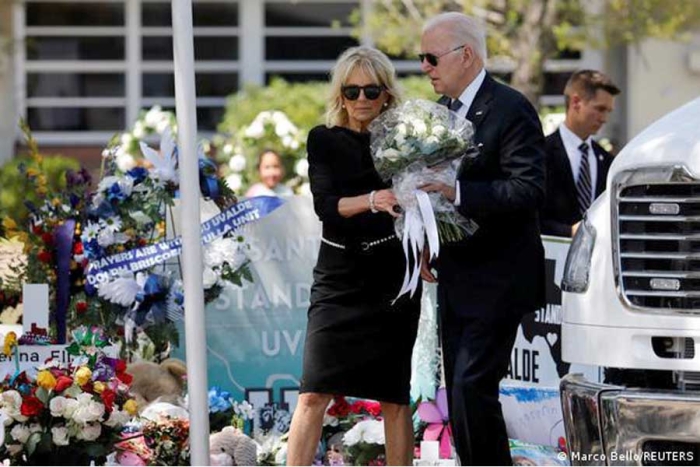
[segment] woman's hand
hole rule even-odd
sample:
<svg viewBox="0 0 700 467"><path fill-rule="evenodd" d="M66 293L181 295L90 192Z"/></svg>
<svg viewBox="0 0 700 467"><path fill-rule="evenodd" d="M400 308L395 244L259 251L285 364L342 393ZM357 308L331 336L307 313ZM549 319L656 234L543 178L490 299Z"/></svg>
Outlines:
<svg viewBox="0 0 700 467"><path fill-rule="evenodd" d="M400 216L402 211L394 194L389 188L375 191L373 200L374 208L378 211L388 213L395 218Z"/></svg>

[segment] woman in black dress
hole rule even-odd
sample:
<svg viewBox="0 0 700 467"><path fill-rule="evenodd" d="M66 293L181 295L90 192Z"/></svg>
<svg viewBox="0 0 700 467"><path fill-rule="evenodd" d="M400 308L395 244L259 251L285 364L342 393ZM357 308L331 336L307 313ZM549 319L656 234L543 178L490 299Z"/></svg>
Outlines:
<svg viewBox="0 0 700 467"><path fill-rule="evenodd" d="M399 215L395 196L374 169L370 152L367 125L383 111L393 106L397 99L394 67L383 53L368 47L355 47L342 54L333 68L327 126L316 127L309 133L308 146L309 174L316 212L323 224L322 240L311 293L300 394L291 426L288 448L288 465L310 465L319 441L324 413L333 396L339 394L381 401L385 427L387 463L391 465L411 465L414 440L409 400L412 349L416 337L420 306L420 292L411 299L404 297L392 306L392 302L401 287L405 269L405 260L401 245L394 233L393 218Z"/></svg>

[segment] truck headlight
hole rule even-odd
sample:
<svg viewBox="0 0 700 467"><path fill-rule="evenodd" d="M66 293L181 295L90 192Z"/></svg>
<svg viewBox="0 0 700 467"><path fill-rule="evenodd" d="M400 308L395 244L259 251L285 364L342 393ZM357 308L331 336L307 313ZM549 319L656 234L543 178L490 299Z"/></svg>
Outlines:
<svg viewBox="0 0 700 467"><path fill-rule="evenodd" d="M579 226L568 253L565 265L561 289L566 292L583 293L588 289L592 254L596 236L596 230L590 223L587 218L584 218Z"/></svg>

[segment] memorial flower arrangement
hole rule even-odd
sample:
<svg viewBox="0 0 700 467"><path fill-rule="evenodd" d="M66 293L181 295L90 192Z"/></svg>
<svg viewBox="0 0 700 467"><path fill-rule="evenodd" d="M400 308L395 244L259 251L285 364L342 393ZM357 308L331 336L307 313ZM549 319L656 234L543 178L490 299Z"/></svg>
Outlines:
<svg viewBox="0 0 700 467"><path fill-rule="evenodd" d="M103 349L110 343L101 329L81 327L73 332L72 343L66 350L73 358L70 364L64 365L54 360L50 360L38 368L36 373L24 371L6 379L1 383L0 404L0 416L4 421L4 435L3 454L9 458L13 465L87 465L92 461L100 464L112 450L114 445L120 438L121 429L136 412L136 402L128 394L131 377L125 371L126 365L123 360L108 357Z"/></svg>
<svg viewBox="0 0 700 467"><path fill-rule="evenodd" d="M418 203L414 194L420 185L433 181L438 181L454 186L458 168L465 158L467 164L479 154L473 142L473 128L470 122L437 103L424 100L411 100L383 113L370 124L371 146L375 168L384 180L391 180L400 205L407 211L416 209ZM476 224L458 214L453 203L446 200L441 195L433 194L430 198L430 204L434 212L441 241L446 242L456 241L476 231ZM403 238L404 216L397 223L397 233Z"/></svg>

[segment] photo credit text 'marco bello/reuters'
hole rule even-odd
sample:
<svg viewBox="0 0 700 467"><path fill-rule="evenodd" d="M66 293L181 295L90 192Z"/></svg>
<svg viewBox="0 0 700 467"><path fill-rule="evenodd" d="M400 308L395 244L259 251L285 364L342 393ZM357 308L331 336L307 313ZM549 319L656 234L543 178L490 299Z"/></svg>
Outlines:
<svg viewBox="0 0 700 467"><path fill-rule="evenodd" d="M649 451L645 452L631 451L618 452L613 450L608 453L582 453L573 451L567 454L563 452L559 453L560 460L568 459L572 461L585 462L605 462L605 461L626 463L631 462L637 465L649 465L648 463L654 462L666 464L676 462L691 462L695 460L695 456L693 451Z"/></svg>

